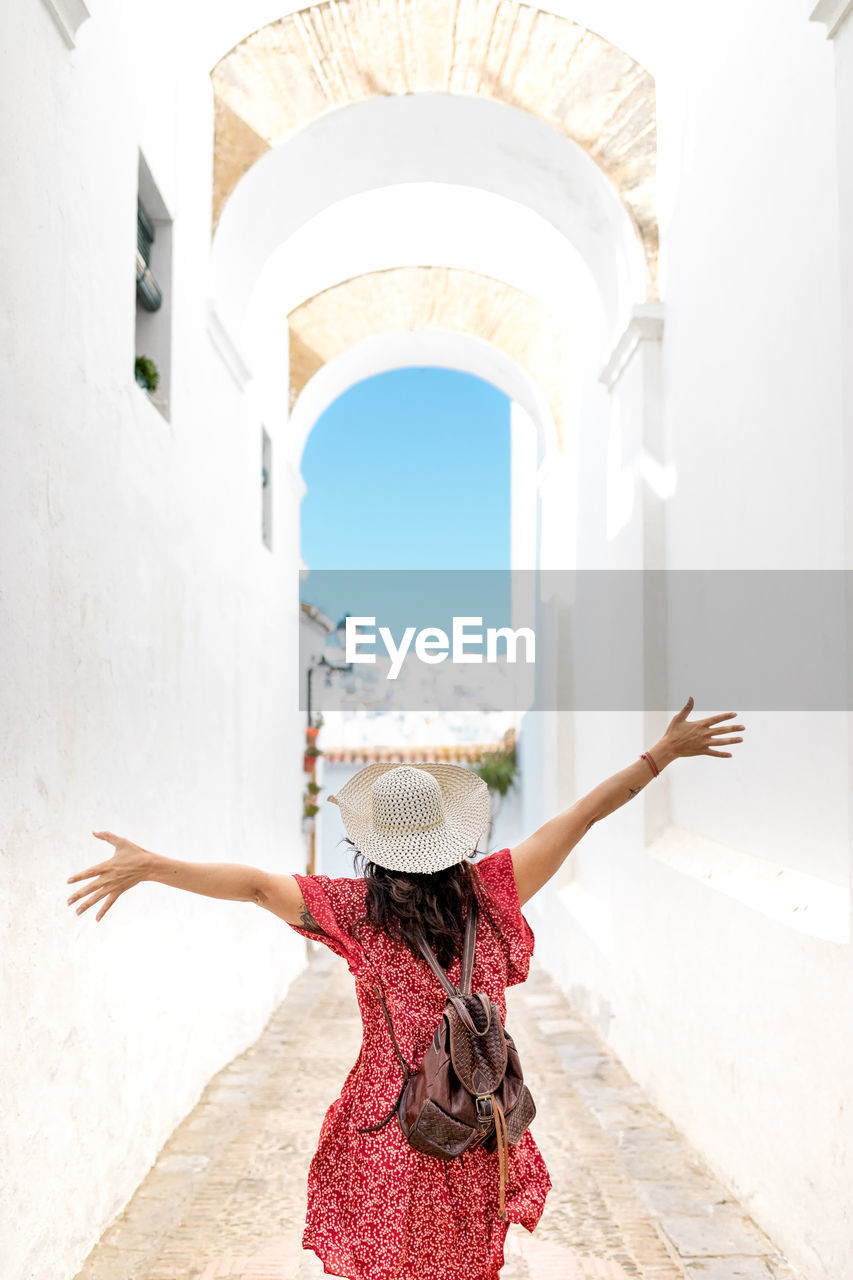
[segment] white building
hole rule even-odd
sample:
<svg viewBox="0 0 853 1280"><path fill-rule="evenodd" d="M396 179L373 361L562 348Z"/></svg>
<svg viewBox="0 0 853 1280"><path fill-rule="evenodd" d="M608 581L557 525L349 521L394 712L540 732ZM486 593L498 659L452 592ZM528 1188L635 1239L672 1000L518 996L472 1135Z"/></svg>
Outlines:
<svg viewBox="0 0 853 1280"><path fill-rule="evenodd" d="M513 398L513 562L517 567L839 569L853 565L853 362L853 22L847 0L767 0L699 6L668 0L474 4L411 0L394 8L333 2L304 10L265 0L108 5L101 0L24 0L6 9L2 61L3 627L3 915L4 1275L42 1280L71 1277L217 1068L252 1043L304 960L304 943L265 912L141 885L98 924L67 909L66 876L105 857L90 831L107 827L162 853L296 870L303 865L297 589L301 449L319 413L355 380L403 364L445 364L486 377ZM810 1280L846 1280L853 1238L848 1208L853 1138L850 894L850 717L836 714L753 714L736 765L686 760L588 837L530 909L540 955L631 1071ZM663 728L661 715L543 713L527 718L520 737L525 832L635 757ZM134 356L153 358L161 381L152 397L134 383ZM132 279L138 250L144 291L163 300L153 312L138 304Z"/></svg>

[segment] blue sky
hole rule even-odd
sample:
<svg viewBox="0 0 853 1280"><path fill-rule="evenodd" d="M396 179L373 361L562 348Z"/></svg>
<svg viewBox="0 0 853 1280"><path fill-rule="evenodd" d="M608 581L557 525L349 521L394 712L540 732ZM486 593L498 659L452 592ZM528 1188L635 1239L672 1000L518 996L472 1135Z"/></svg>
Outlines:
<svg viewBox="0 0 853 1280"><path fill-rule="evenodd" d="M302 503L302 556L309 570L351 569L508 569L510 549L510 465L509 444L510 400L490 384L457 370L414 366L377 375L350 388L320 416L306 444L301 469L308 489Z"/></svg>

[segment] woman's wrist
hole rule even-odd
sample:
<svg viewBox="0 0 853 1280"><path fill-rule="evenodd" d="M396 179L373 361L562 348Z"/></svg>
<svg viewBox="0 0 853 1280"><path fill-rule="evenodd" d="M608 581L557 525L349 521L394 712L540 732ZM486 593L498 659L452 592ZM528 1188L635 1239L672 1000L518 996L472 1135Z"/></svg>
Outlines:
<svg viewBox="0 0 853 1280"><path fill-rule="evenodd" d="M665 736L648 750L660 772L669 764L678 758L671 744Z"/></svg>
<svg viewBox="0 0 853 1280"><path fill-rule="evenodd" d="M141 879L151 881L162 881L163 873L170 860L166 857L150 851L140 851L143 855L140 860L140 868Z"/></svg>

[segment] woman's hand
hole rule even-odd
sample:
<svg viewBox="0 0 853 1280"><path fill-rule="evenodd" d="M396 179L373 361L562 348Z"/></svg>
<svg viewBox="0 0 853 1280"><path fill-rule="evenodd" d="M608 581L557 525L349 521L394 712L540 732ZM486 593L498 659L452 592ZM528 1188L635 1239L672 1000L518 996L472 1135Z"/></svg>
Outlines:
<svg viewBox="0 0 853 1280"><path fill-rule="evenodd" d="M726 713L691 721L687 718L693 706L692 695L680 711L674 716L657 746L651 750L652 757L660 767L674 759L687 756L706 755L729 758L733 755L731 751L714 749L742 741L741 736L720 736L744 731L744 724L721 724L737 716L736 712ZM659 753L663 758L658 760Z"/></svg>
<svg viewBox="0 0 853 1280"><path fill-rule="evenodd" d="M678 757L697 755L730 757L732 752L716 748L742 741L741 736L725 736L744 729L742 724L721 724L737 716L736 711L693 721L687 719L694 702L691 696L682 709L671 720L664 734L649 752L656 766L654 771L643 756L607 779L512 849L512 860L519 900L523 904L553 876L571 851L592 825L612 813L642 791L660 771Z"/></svg>
<svg viewBox="0 0 853 1280"><path fill-rule="evenodd" d="M69 905L81 898L85 899L77 908L78 915L103 898L108 899L96 916L96 921L100 920L110 907L122 893L146 878L154 855L129 841L106 831L91 833L114 846L115 851L111 859L69 877L67 884L96 877L95 883L79 890L68 899Z"/></svg>

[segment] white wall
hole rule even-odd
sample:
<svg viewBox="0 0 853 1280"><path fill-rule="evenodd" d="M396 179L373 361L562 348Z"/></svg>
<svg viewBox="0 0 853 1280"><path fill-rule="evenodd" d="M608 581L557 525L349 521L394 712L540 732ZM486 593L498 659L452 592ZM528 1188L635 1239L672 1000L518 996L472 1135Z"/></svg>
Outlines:
<svg viewBox="0 0 853 1280"><path fill-rule="evenodd" d="M748 730L734 760L680 760L630 804L591 830L554 885L529 904L540 955L654 1098L810 1280L844 1280L853 1240L843 1212L851 1179L853 1047L849 929L850 861L848 716L839 713L760 713L738 708ZM659 61L661 263L665 318L661 365L663 461L674 464L675 490L663 504L663 565L644 514L646 490L638 475L621 492L614 484L614 457L637 454L638 355L611 395L588 388L578 449L584 499L577 540L583 567L826 569L845 565L836 111L833 49L799 4L724 5L703 13L700 58L686 52ZM636 758L680 703L665 716L577 714L563 719L560 738L572 759L559 802L567 804ZM698 715L733 709L697 706Z"/></svg>
<svg viewBox="0 0 853 1280"><path fill-rule="evenodd" d="M305 956L303 940L255 905L224 903L145 883L121 898L100 922L67 906L67 877L109 855L91 829L108 828L156 851L187 859L239 861L285 870L294 865L300 837L300 734L284 731L296 713L296 597L286 573L298 554L286 477L277 476L274 555L260 538L260 427L206 334L212 104L207 78L186 72L152 12L133 24L106 5L81 29L77 48L69 52L41 2L14 6L5 13L0 83L4 84L3 175L2 425L3 653L2 817L3 1047L3 1275L48 1280L73 1274L216 1070L253 1042ZM173 412L166 423L133 382L136 156L140 144L175 220ZM153 59L144 57L149 16Z"/></svg>
<svg viewBox="0 0 853 1280"><path fill-rule="evenodd" d="M3 1085L10 1126L5 1185L17 1191L3 1254L29 1280L72 1274L215 1070L254 1039L303 957L302 941L264 912L142 885L98 923L65 907L65 878L104 853L87 832L103 824L164 853L296 870L304 865L296 675L297 474L282 466L283 332L247 332L263 381L242 394L240 358L225 366L207 331L212 108L205 59L281 9L259 0L237 13L230 3L168 15L158 1L136 18L97 6L69 52L42 4L9 10L0 76L8 91L1 164L16 200L3 202L5 377L0 385L9 464L1 474L5 562L3 702L12 729L4 736L4 921L16 942L6 966ZM736 763L681 761L660 780L661 815L677 825L647 850L643 807L628 807L590 834L555 887L529 904L539 953L658 1101L811 1280L845 1280L853 1239L841 1212L850 1182L850 946L832 938L838 895L849 895L847 724L754 716ZM572 13L644 60L657 76L662 285L666 314L662 352L663 432L677 481L662 518L667 567L840 567L850 455L842 450L839 262L850 276L849 220L838 217L836 103L834 49L796 0L705 8L583 0ZM530 205L586 248L605 294L609 253L630 251L613 192L583 188L599 205L598 227L563 199L567 172L583 185L585 156L503 105L412 96L329 114L260 163L236 190L268 197L268 237L231 201L221 223L227 320L247 314L258 275L282 238L335 201L388 181L469 183ZM565 559L585 568L649 563L644 494L620 487L613 403L635 447L636 367L627 369L615 397L597 384L586 348L570 394L578 413L568 433L582 507ZM172 420L166 425L132 382L135 179L140 144L176 222ZM648 746L644 718L544 714L527 717L521 834ZM810 873L829 908L795 924L777 898L762 900L754 859L785 872ZM277 493L273 557L260 545L260 415L273 435ZM548 565L560 562L554 472L542 479ZM99 1093L98 1125L69 1119L68 1099ZM498 115L511 132L515 155L501 157L484 140ZM850 34L837 44L839 83L849 102ZM624 297L607 296L593 320L623 312ZM372 170L338 171L345 154L369 158Z"/></svg>

